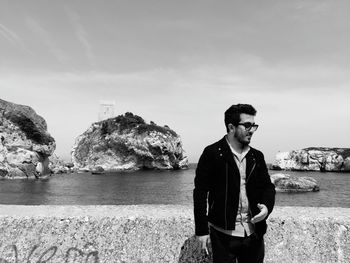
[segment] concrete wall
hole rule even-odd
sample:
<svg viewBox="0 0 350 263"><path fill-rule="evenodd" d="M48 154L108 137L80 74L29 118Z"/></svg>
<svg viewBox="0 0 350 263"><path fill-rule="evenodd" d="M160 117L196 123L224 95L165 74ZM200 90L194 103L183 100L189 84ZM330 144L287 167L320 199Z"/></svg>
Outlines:
<svg viewBox="0 0 350 263"><path fill-rule="evenodd" d="M198 246L193 235L193 223L192 208L188 206L143 205L139 206L0 206L0 263L87 262L180 262L184 263L199 262L211 262L209 258L205 258ZM266 262L350 262L350 209L338 208L321 208L277 207L270 217L268 233L265 237L266 247Z"/></svg>

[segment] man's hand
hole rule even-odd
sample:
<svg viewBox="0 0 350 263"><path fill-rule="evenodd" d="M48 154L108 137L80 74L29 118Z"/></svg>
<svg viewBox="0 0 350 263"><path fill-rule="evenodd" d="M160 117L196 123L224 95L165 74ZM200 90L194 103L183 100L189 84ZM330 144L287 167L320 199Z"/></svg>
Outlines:
<svg viewBox="0 0 350 263"><path fill-rule="evenodd" d="M205 235L201 236L197 236L197 238L201 245L201 249L204 250L205 254L208 255L209 255L208 248L208 244L210 243L210 239L209 235Z"/></svg>
<svg viewBox="0 0 350 263"><path fill-rule="evenodd" d="M263 220L267 217L268 213L268 211L267 207L263 204L257 204L257 206L260 210L260 213L254 216L251 220L252 223L254 224L259 222Z"/></svg>

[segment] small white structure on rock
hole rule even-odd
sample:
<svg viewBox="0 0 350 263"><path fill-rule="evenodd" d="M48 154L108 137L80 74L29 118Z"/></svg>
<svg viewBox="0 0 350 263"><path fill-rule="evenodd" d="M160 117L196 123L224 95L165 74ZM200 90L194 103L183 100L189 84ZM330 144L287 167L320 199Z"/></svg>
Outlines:
<svg viewBox="0 0 350 263"><path fill-rule="evenodd" d="M115 101L100 101L100 104L98 117L98 121L100 121L115 117Z"/></svg>

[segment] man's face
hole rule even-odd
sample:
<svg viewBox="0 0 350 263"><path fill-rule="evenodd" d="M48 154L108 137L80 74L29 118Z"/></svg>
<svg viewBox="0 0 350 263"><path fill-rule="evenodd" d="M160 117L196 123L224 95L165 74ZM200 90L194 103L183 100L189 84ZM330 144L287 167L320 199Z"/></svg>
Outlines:
<svg viewBox="0 0 350 263"><path fill-rule="evenodd" d="M234 138L244 146L249 145L252 136L254 132L253 130L247 131L246 128L242 125L237 125L234 134ZM250 115L243 113L241 114L240 115L240 122L238 123L255 123L253 115Z"/></svg>

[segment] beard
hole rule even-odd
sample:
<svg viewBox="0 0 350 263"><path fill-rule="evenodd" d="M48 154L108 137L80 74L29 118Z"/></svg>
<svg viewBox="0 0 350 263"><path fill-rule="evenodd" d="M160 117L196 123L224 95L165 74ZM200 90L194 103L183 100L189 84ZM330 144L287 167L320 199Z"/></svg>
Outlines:
<svg viewBox="0 0 350 263"><path fill-rule="evenodd" d="M252 135L250 134L247 135L239 134L236 133L234 136L239 143L243 146L248 146L250 144Z"/></svg>

